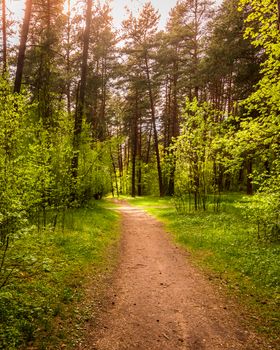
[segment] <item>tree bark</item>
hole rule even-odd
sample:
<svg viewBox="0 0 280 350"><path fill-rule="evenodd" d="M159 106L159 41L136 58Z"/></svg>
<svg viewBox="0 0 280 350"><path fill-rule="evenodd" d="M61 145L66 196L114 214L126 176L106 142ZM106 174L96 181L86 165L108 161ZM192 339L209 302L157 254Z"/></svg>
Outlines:
<svg viewBox="0 0 280 350"><path fill-rule="evenodd" d="M139 122L138 141L138 174L137 179L138 177L137 188L137 192L138 196L142 196L142 130L141 115L139 118Z"/></svg>
<svg viewBox="0 0 280 350"><path fill-rule="evenodd" d="M106 138L106 119L105 121L106 111L107 91L106 81L107 69L107 62L106 57L101 60L101 102L99 116L99 128L98 139L103 142Z"/></svg>
<svg viewBox="0 0 280 350"><path fill-rule="evenodd" d="M76 109L74 125L74 139L73 141L74 155L72 159L72 175L74 179L78 177L78 172L79 152L78 152L80 144L80 138L82 131L82 122L83 118L85 101L86 89L87 78L88 68L88 60L89 44L90 30L92 14L92 0L87 0L86 17L86 24L84 33L83 44L82 62L81 73L80 86L77 104Z"/></svg>
<svg viewBox="0 0 280 350"><path fill-rule="evenodd" d="M2 34L3 52L3 77L6 73L7 69L7 41L6 22L6 1L4 0L2 0Z"/></svg>
<svg viewBox="0 0 280 350"><path fill-rule="evenodd" d="M67 0L67 47L66 51L67 79L66 86L67 106L67 111L69 116L71 112L71 95L70 90L71 92L70 70L70 44L71 24L71 17L70 19L71 13L71 7L70 0Z"/></svg>
<svg viewBox="0 0 280 350"><path fill-rule="evenodd" d="M179 136L179 130L178 109L178 86L177 88L178 80L178 62L174 60L173 65L173 88L172 115L172 131L171 138L169 142L169 147L170 145L174 136L175 138ZM168 195L170 196L174 195L175 191L175 180L176 162L175 155L173 151L170 152L171 158L171 167L169 176L168 191Z"/></svg>
<svg viewBox="0 0 280 350"><path fill-rule="evenodd" d="M151 114L154 137L156 155L157 165L158 177L159 187L159 191L160 197L164 196L164 191L162 178L162 174L160 158L159 149L158 135L156 125L155 107L154 100L150 76L150 71L148 61L147 53L145 53L145 64L147 81L148 85Z"/></svg>
<svg viewBox="0 0 280 350"><path fill-rule="evenodd" d="M131 189L131 193L132 197L136 197L136 167L138 148L138 93L136 90L135 102L135 106L134 117L132 121L132 148L132 168Z"/></svg>
<svg viewBox="0 0 280 350"><path fill-rule="evenodd" d="M26 0L25 11L23 23L21 32L21 36L19 49L17 63L16 73L14 86L14 90L15 94L20 92L22 80L24 64L26 47L29 29L32 10L32 0Z"/></svg>
<svg viewBox="0 0 280 350"><path fill-rule="evenodd" d="M278 14L278 29L280 32L280 0L277 0Z"/></svg>
<svg viewBox="0 0 280 350"><path fill-rule="evenodd" d="M118 164L119 176L120 190L120 194L123 194L124 190L123 181L124 170L123 169L123 151L121 143L119 146L118 144Z"/></svg>
<svg viewBox="0 0 280 350"><path fill-rule="evenodd" d="M253 184L251 174L252 176L253 168L253 163L251 158L250 157L247 161L247 192L248 195L252 195L253 193Z"/></svg>
<svg viewBox="0 0 280 350"><path fill-rule="evenodd" d="M132 149L133 147L132 154L132 167L131 184L131 196L134 197L136 196L136 152L135 147L136 149L136 143L134 139L133 142Z"/></svg>

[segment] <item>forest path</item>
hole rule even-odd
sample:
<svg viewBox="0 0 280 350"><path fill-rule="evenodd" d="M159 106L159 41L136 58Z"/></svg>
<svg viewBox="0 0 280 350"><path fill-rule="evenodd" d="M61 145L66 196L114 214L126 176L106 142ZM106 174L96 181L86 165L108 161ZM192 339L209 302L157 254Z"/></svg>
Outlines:
<svg viewBox="0 0 280 350"><path fill-rule="evenodd" d="M85 344L81 345L80 349L105 350L174 350L178 349L203 350L249 349L256 350L262 349L262 345L258 341L254 334L242 327L239 321L242 317L238 310L220 295L218 288L214 286L196 269L188 262L187 254L173 244L167 232L163 229L162 224L140 209L122 203L119 209L122 216L122 234L120 263L112 284L109 289L108 304L97 325L89 330Z"/></svg>

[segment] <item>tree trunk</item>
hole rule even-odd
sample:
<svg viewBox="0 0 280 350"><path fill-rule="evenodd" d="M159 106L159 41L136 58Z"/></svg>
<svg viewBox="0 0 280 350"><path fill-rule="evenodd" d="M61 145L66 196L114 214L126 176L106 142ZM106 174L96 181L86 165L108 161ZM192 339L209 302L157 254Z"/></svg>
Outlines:
<svg viewBox="0 0 280 350"><path fill-rule="evenodd" d="M280 32L280 0L277 0L278 12L278 29Z"/></svg>
<svg viewBox="0 0 280 350"><path fill-rule="evenodd" d="M120 193L119 190L118 180L116 164L115 163L113 153L110 145L110 153L112 164L114 177L115 179L115 184L117 195L118 198ZM114 189L113 180L112 181L112 193L114 193Z"/></svg>
<svg viewBox="0 0 280 350"><path fill-rule="evenodd" d="M3 52L3 73L3 77L6 73L7 69L7 41L6 22L6 1L4 0L2 0L2 34Z"/></svg>
<svg viewBox="0 0 280 350"><path fill-rule="evenodd" d="M131 196L134 197L136 196L136 154L135 150L136 144L135 146L135 142L133 139L133 143L132 148L133 148L132 155L132 167L131 184Z"/></svg>
<svg viewBox="0 0 280 350"><path fill-rule="evenodd" d="M71 92L70 94L71 89L70 70L70 44L71 24L71 17L70 19L71 13L71 7L70 0L67 0L67 47L66 52L67 78L66 87L67 107L67 111L69 116L71 112Z"/></svg>
<svg viewBox="0 0 280 350"><path fill-rule="evenodd" d="M195 210L198 210L199 208L199 199L200 201L199 194L200 180L199 176L199 172L197 160L194 164L194 196Z"/></svg>
<svg viewBox="0 0 280 350"><path fill-rule="evenodd" d="M78 152L80 144L80 138L82 131L82 123L84 111L85 99L87 78L88 66L89 39L90 35L90 30L92 14L92 0L87 0L86 19L86 23L83 40L83 48L82 61L81 74L79 94L76 109L74 125L74 139L73 141L74 155L72 159L72 175L74 179L77 178L78 172L79 152Z"/></svg>
<svg viewBox="0 0 280 350"><path fill-rule="evenodd" d="M123 177L124 173L123 168L123 156L122 151L123 153L122 146L123 145L118 145L118 164L119 176L120 190L120 194L123 194L124 190L123 181Z"/></svg>
<svg viewBox="0 0 280 350"><path fill-rule="evenodd" d="M132 129L132 174L131 193L132 197L136 197L136 165L137 161L138 145L138 93L136 90L135 103L135 108L134 117L132 121L133 122Z"/></svg>
<svg viewBox="0 0 280 350"><path fill-rule="evenodd" d="M141 118L140 116L139 124L138 143L138 170L137 192L138 196L142 196L142 133L141 122Z"/></svg>
<svg viewBox="0 0 280 350"><path fill-rule="evenodd" d="M101 101L99 117L99 140L104 141L106 138L106 123L105 118L106 114L106 110L107 90L106 81L107 69L106 64L107 66L106 58L103 58L101 64Z"/></svg>
<svg viewBox="0 0 280 350"><path fill-rule="evenodd" d="M197 100L198 102L199 98L199 88L197 78L198 80L198 73L199 57L199 53L198 55L199 49L199 45L198 41L199 33L199 19L200 15L198 11L198 0L194 0L194 36L193 40L194 44L194 65L193 70L194 86L194 96Z"/></svg>
<svg viewBox="0 0 280 350"><path fill-rule="evenodd" d="M164 123L164 148L166 149L169 147L171 138L171 134L172 130L171 131L172 117L172 109L171 105L172 103L172 99L171 95L172 93L171 82L167 78L165 89L165 109L164 114L165 118Z"/></svg>
<svg viewBox="0 0 280 350"><path fill-rule="evenodd" d="M25 11L23 23L21 32L21 36L19 49L17 63L16 73L14 87L14 91L15 93L19 93L21 88L24 64L26 47L30 23L31 14L32 10L32 0L26 0Z"/></svg>
<svg viewBox="0 0 280 350"><path fill-rule="evenodd" d="M159 188L159 193L161 197L164 196L164 191L163 187L162 174L160 158L159 150L158 133L157 135L156 120L155 111L154 98L152 90L148 60L147 53L145 53L145 62L146 74L148 86L150 103L152 122L154 137L156 155L157 165L158 176Z"/></svg>
<svg viewBox="0 0 280 350"><path fill-rule="evenodd" d="M248 195L252 195L253 193L253 186L252 177L251 177L253 169L252 169L253 167L252 160L250 157L247 161L247 193Z"/></svg>
<svg viewBox="0 0 280 350"><path fill-rule="evenodd" d="M178 109L178 90L177 86L178 82L178 62L174 60L173 65L173 91L172 112L172 133L170 143L171 144L173 136L175 138L179 136L179 130ZM174 195L175 191L175 180L176 162L175 155L173 151L170 152L171 160L171 168L169 176L168 191L168 195L170 196Z"/></svg>
<svg viewBox="0 0 280 350"><path fill-rule="evenodd" d="M146 159L146 163L148 164L150 160L151 145L152 133L153 128L151 126L149 131L148 138L147 148Z"/></svg>

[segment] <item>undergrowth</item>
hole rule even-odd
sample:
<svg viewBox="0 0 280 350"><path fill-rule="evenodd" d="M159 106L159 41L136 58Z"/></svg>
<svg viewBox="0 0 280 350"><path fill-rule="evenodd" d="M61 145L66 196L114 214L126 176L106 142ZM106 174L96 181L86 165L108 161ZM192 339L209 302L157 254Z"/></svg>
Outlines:
<svg viewBox="0 0 280 350"><path fill-rule="evenodd" d="M226 285L231 292L239 297L239 301L250 310L254 322L259 331L267 334L276 341L279 334L280 306L280 297L279 293L280 281L280 272L279 259L280 247L279 243L272 243L264 239L259 239L257 227L254 222L249 220L244 213L244 207L250 199L238 194L223 195L221 201L220 212L209 210L205 212L201 211L178 214L172 202L172 198L155 198L149 197L130 199L131 203L142 206L149 212L165 222L168 230L172 232L175 240L190 251L194 262L205 269L211 277Z"/></svg>
<svg viewBox="0 0 280 350"><path fill-rule="evenodd" d="M69 210L65 215L64 230L60 229L54 231L47 229L41 232L30 232L24 237L15 241L9 250L6 259L6 263L11 270L15 266L8 283L0 291L0 349L67 349L74 345L81 334L81 324L83 320L83 311L80 310L79 305L83 300L84 294L84 285L88 276L93 277L95 268L96 274L107 268L109 263L108 250L117 242L119 230L117 222L118 218L117 214L110 210L106 210L106 204L93 201L83 208Z"/></svg>

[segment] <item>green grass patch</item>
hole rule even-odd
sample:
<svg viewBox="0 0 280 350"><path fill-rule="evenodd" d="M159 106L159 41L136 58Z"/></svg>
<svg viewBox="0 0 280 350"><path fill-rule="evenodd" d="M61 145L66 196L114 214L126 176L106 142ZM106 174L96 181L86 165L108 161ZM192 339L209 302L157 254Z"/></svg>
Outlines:
<svg viewBox="0 0 280 350"><path fill-rule="evenodd" d="M129 203L141 206L149 212L165 222L169 231L173 233L175 240L190 251L194 262L203 268L214 278L226 285L231 292L239 297L239 301L249 309L256 326L261 331L276 339L279 334L280 306L279 288L280 284L280 268L279 261L280 245L276 243L271 243L258 239L257 226L246 218L243 208L250 199L238 194L222 195L219 213L209 210L205 212L200 211L187 213L180 216L176 211L171 198L155 198L149 197L129 199Z"/></svg>
<svg viewBox="0 0 280 350"><path fill-rule="evenodd" d="M113 247L117 244L119 235L118 214L111 210L106 209L108 203L91 201L85 208L69 210L65 215L64 230L59 228L54 231L49 229L42 232L29 232L12 242L5 261L5 269L12 272L7 284L0 289L0 349L24 349L28 348L45 349L71 349L75 342L82 334L81 328L84 321L88 316L80 305L85 297L85 286L88 282L88 279L106 272L114 259L110 254L114 251Z"/></svg>

